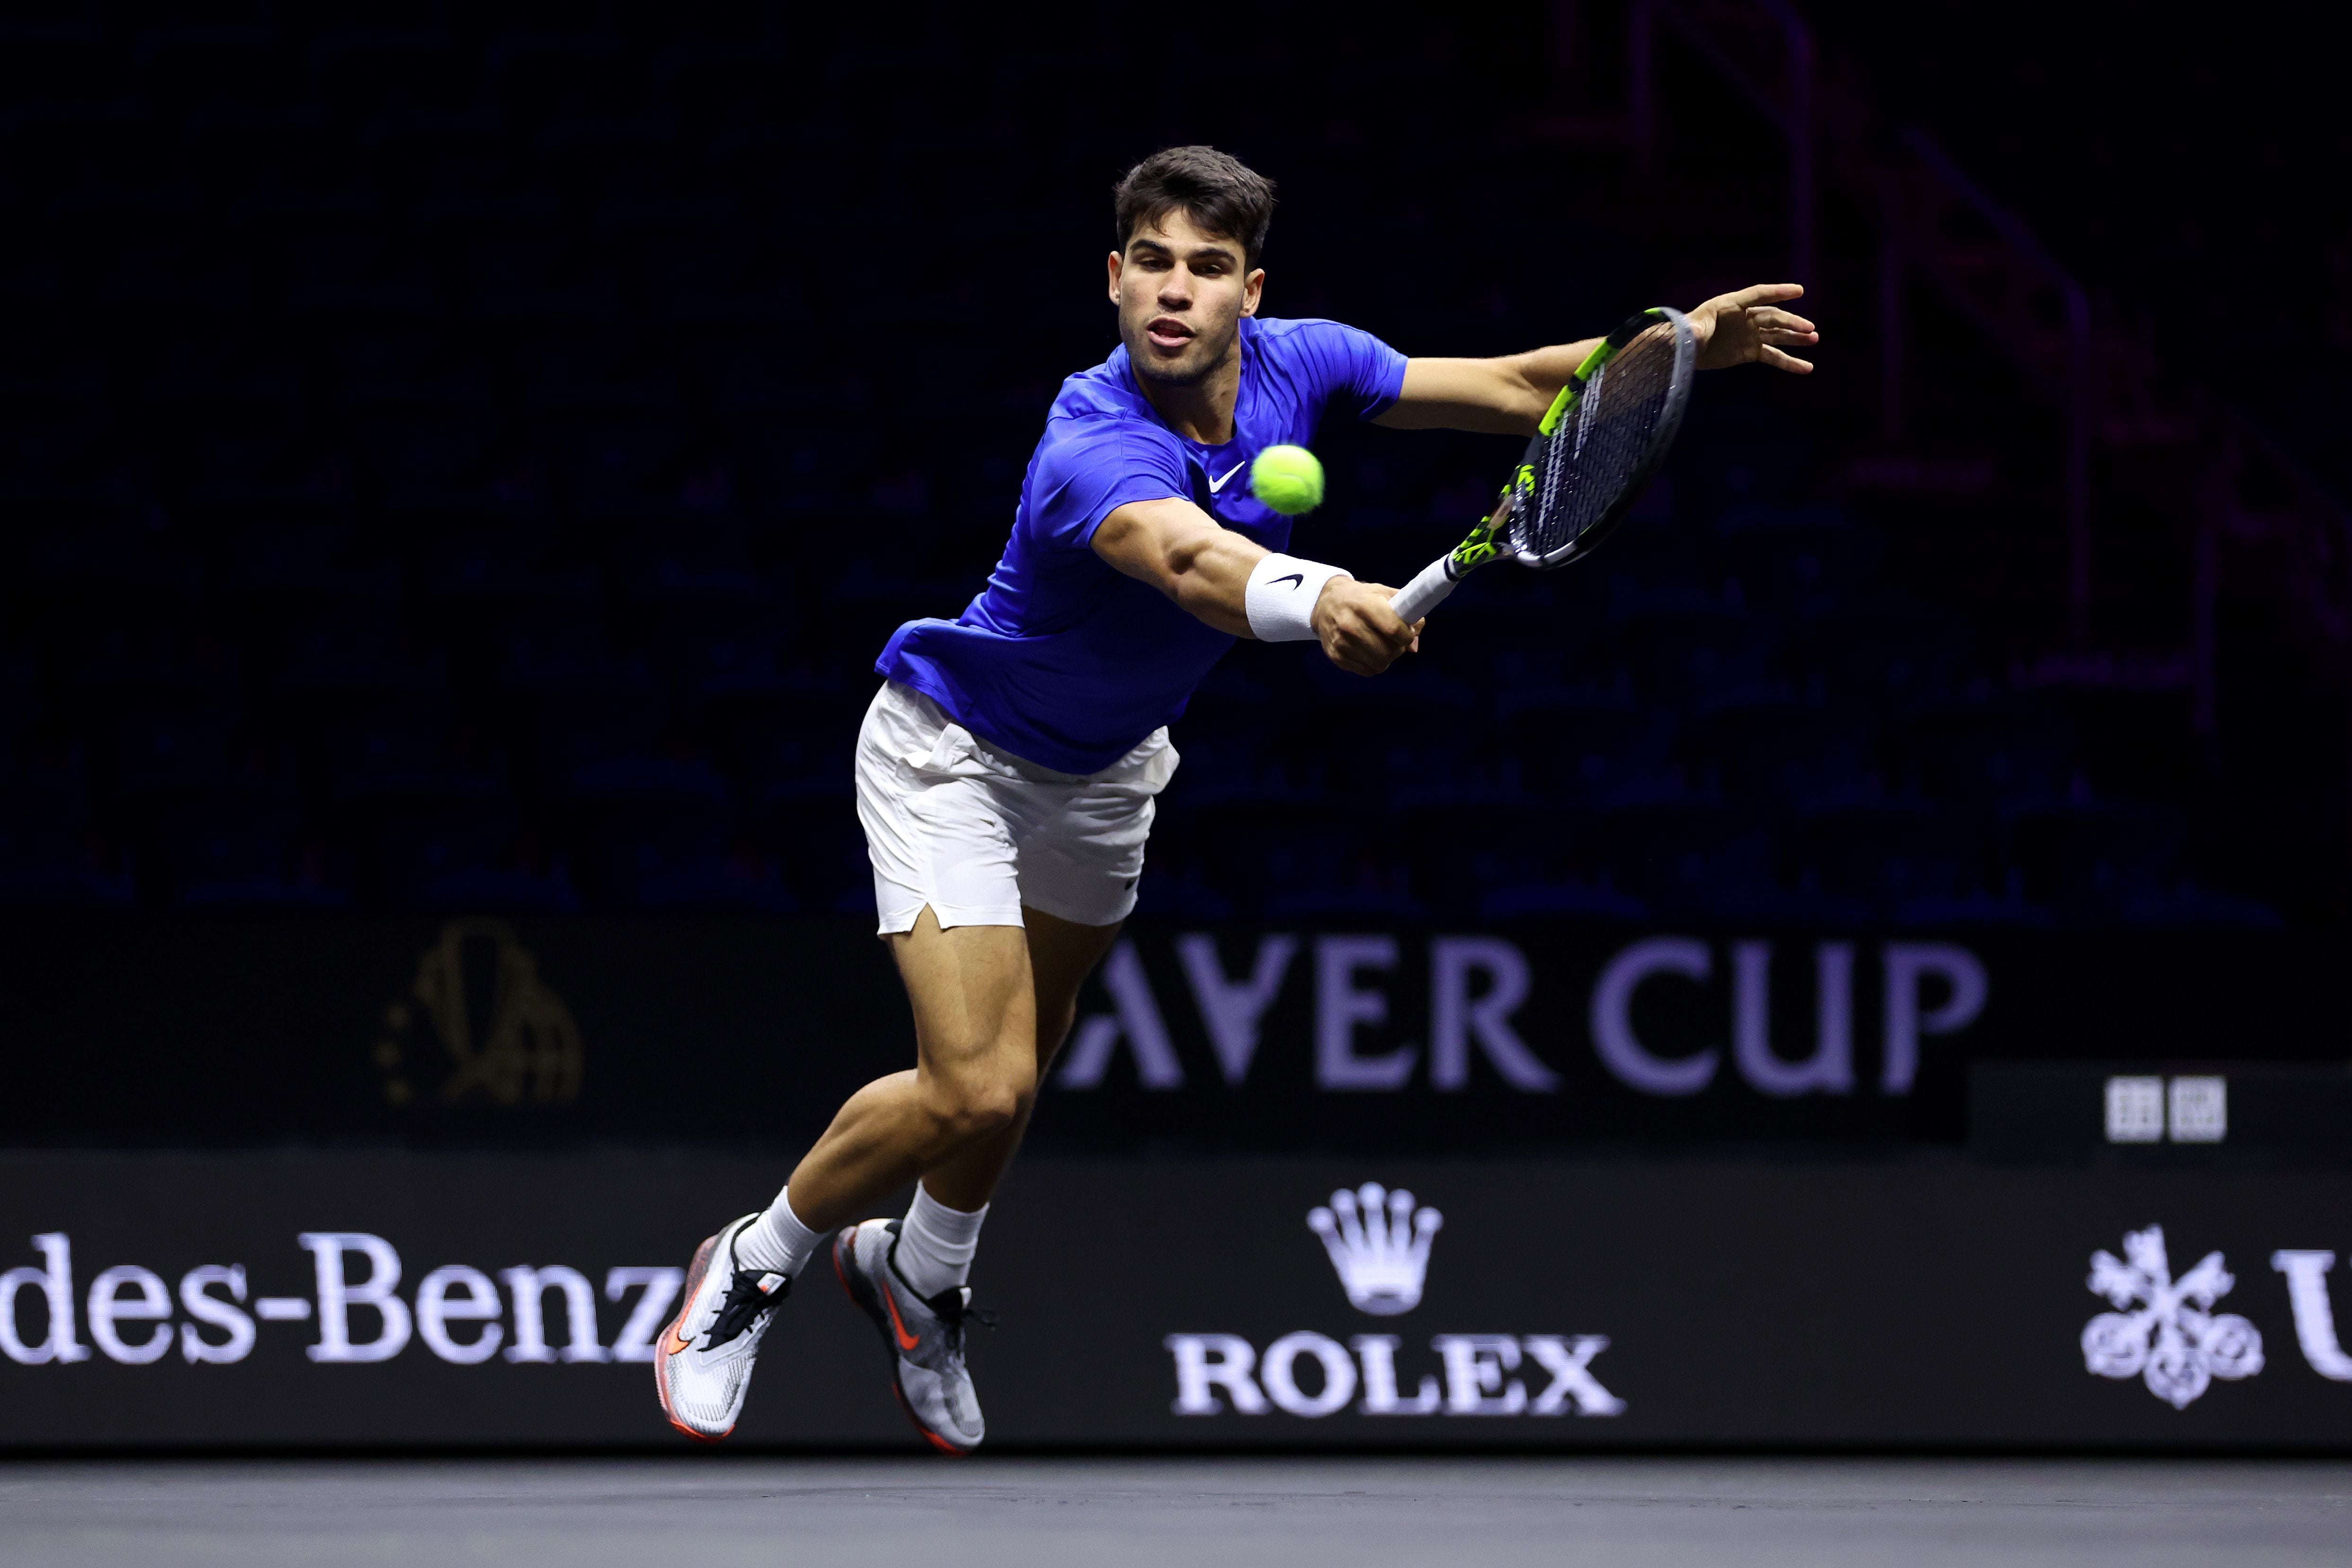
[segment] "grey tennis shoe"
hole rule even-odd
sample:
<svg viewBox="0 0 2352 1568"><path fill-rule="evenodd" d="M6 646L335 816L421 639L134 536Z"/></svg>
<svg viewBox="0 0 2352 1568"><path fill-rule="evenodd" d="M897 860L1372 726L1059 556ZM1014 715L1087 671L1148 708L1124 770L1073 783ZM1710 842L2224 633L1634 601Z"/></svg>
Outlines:
<svg viewBox="0 0 2352 1568"><path fill-rule="evenodd" d="M789 1292L791 1280L783 1275L737 1268L734 1246L743 1230L760 1217L755 1212L728 1225L700 1245L687 1272L680 1311L656 1344L654 1368L661 1406L674 1428L700 1442L716 1442L731 1433L742 1407L758 1350L778 1305Z"/></svg>
<svg viewBox="0 0 2352 1568"><path fill-rule="evenodd" d="M970 1287L955 1287L927 1299L917 1294L892 1261L900 1221L877 1218L841 1230L833 1246L834 1266L846 1293L879 1330L892 1364L895 1393L912 1423L937 1448L952 1455L968 1454L984 1440L984 1422L965 1360L964 1334L970 1322L991 1323L993 1320L971 1308Z"/></svg>

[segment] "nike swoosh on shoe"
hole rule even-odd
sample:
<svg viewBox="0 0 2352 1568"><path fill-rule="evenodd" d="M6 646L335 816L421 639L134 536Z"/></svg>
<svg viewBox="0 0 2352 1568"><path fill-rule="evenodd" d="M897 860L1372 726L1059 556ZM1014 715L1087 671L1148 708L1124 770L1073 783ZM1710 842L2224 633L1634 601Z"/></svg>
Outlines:
<svg viewBox="0 0 2352 1568"><path fill-rule="evenodd" d="M885 1282L877 1287L886 1305L899 1349L903 1352L911 1352L919 1347L920 1341L919 1337L908 1332L895 1304L895 1295Z"/></svg>

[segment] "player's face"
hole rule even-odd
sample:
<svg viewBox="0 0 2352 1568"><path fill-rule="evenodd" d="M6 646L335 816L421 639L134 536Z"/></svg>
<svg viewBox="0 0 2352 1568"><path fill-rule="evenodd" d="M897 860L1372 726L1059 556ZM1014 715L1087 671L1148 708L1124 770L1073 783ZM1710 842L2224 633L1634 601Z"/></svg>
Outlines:
<svg viewBox="0 0 2352 1568"><path fill-rule="evenodd" d="M1110 297L1118 308L1120 334L1139 374L1164 385L1192 385L1203 380L1235 353L1239 319L1255 313L1263 283L1263 269L1247 269L1241 242L1202 230L1182 209L1169 213L1157 226L1139 227L1123 252L1109 256Z"/></svg>

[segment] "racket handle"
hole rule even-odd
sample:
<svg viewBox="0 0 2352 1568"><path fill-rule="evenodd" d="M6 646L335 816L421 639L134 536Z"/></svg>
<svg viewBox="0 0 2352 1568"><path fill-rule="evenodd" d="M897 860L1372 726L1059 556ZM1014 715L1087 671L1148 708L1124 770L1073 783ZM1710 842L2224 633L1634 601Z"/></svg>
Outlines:
<svg viewBox="0 0 2352 1568"><path fill-rule="evenodd" d="M1421 619L1453 592L1457 581L1448 571L1451 557L1440 557L1421 572L1391 599L1391 609L1409 625Z"/></svg>

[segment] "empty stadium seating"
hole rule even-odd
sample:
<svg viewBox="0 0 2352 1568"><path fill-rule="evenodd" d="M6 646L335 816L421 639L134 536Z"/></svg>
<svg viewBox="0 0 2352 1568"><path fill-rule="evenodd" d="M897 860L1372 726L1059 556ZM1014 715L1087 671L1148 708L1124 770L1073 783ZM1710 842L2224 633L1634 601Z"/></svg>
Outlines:
<svg viewBox="0 0 2352 1568"><path fill-rule="evenodd" d="M4 292L17 343L0 370L8 621L0 647L0 899L13 904L843 910L871 907L849 799L848 750L881 641L908 615L954 616L991 564L1055 379L1110 347L1093 296L1113 173L1009 109L925 99L893 59L776 15L741 25L481 8L225 7L208 19L75 5L1 24ZM1671 475L1605 555L1556 578L1496 569L1446 606L1416 668L1360 683L1297 648L1240 647L1175 730L1185 761L1166 802L1143 910L1186 918L1571 915L1743 921L2276 921L2259 875L2196 850L2196 768L2176 719L2070 705L2011 684L1964 605L1910 577L1882 545L1887 521L1828 482L1858 438L1780 405L1768 463L1735 416L1695 420ZM1276 226L1272 313L1340 312L1415 353L1524 345L1596 329L1604 308L1456 283L1478 260L1447 257L1424 291L1356 289L1346 272L1283 293L1286 256L1332 257L1336 203L1391 153L1380 128L1244 129L1239 148L1302 194ZM1493 444L1353 431L1335 439L1335 502L1301 537L1397 581L1473 518L1497 466ZM1402 219L1418 233L1470 233L1507 194L1469 158L1436 170ZM1002 49L1003 90L1077 91L1102 47ZM911 258L942 228L985 260L986 278Z"/></svg>

